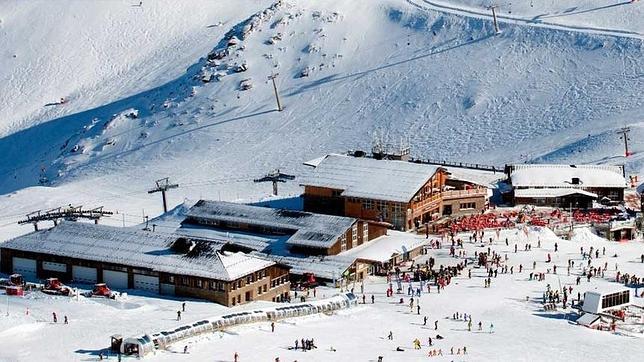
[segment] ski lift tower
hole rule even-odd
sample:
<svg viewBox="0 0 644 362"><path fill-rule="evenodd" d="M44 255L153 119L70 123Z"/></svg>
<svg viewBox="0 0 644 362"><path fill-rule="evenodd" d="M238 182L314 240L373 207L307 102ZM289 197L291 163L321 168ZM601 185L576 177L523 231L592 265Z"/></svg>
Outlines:
<svg viewBox="0 0 644 362"><path fill-rule="evenodd" d="M272 182L273 186L273 195L278 196L278 182L284 183L288 180L292 180L295 179L295 176L281 173L279 169L275 169L277 170L272 171L263 177L258 179L254 179L254 183L268 182Z"/></svg>

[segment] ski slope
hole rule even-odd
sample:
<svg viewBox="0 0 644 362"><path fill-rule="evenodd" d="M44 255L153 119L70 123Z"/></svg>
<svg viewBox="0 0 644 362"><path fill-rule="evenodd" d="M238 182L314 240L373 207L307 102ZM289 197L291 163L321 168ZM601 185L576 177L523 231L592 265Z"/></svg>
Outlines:
<svg viewBox="0 0 644 362"><path fill-rule="evenodd" d="M403 284L404 293L387 298L385 292L388 287L385 277L369 277L364 286L366 304L362 304L361 284L352 285L360 303L358 307L328 315L321 315L277 321L273 334L269 323L250 324L173 343L167 351L159 351L144 358L150 361L232 361L236 351L240 361L273 362L277 356L283 361L375 361L379 355L386 361L554 361L587 361L589 356L598 361L618 360L626 362L641 360L642 325L634 325L632 331L615 333L594 330L573 324L571 309L546 312L541 305L542 294L548 287L573 286L572 298L594 288L614 288L615 264L622 273L642 275L644 265L638 260L643 248L641 242L617 243L602 239L587 230L579 229L573 241L559 240L548 229L530 228L527 236L519 229L503 231L490 247L502 255L508 254L507 265L513 267L513 274L499 272L489 288L482 287L487 269L473 267L471 280L465 271L438 294L435 286L414 301L422 306L419 314L408 306L407 284ZM99 299L56 297L37 292L23 298L10 297L7 317L4 296L0 295L0 361L96 361L99 352L108 349L111 335L135 336L169 329L232 311L259 309L271 303L261 301L230 308L199 300L188 300L181 321L176 321L176 311L181 308L182 299L160 298L133 290L123 302ZM574 282L586 264L579 252L581 245L587 250L592 246L599 250L606 248L606 254L592 261L593 266L609 265L604 277L592 278L589 283L583 276L579 286ZM443 242L443 249L430 249L430 256L436 257L436 265L455 265L463 260L449 255L449 245ZM301 338L314 339L317 349L306 351L288 349ZM466 241L468 235L463 235L464 249L472 262L475 252L483 248ZM472 331L468 331L467 322L451 319L455 312L472 315ZM339 290L319 287L316 298L329 297ZM545 281L530 280L529 273L546 272ZM440 348L444 356L428 358L427 351ZM569 276L565 270L568 258L576 261ZM411 343L417 337L421 342L421 350L414 350ZM547 272L555 263L558 267L557 275ZM455 355L462 346L467 346L467 354ZM644 307L644 298L634 298L634 303ZM57 312L59 323L53 323L51 312ZM69 317L69 325L60 323L64 315ZM523 251L526 243L532 244L532 251ZM553 263L544 263L548 254L552 255ZM44 344L52 344L57 348L41 348ZM425 242L424 236L417 236L417 242ZM428 337L433 338L433 347L428 346ZM423 316L428 316L427 325L423 325ZM422 256L417 262L422 264L427 256ZM390 330L394 340L386 339ZM558 243L558 252L554 252L554 243ZM442 341L435 338L437 334L443 335ZM438 321L438 329L434 330L434 321ZM188 346L188 354L183 353L184 346ZM514 253L515 242L520 250ZM376 303L369 303L372 294ZM518 265L524 265L520 274ZM397 303L402 296L404 304ZM478 330L479 320L483 330ZM495 325L490 334L490 324ZM504 241L507 236L509 247Z"/></svg>
<svg viewBox="0 0 644 362"><path fill-rule="evenodd" d="M632 127L631 140L641 138L643 63L641 38L633 34L641 31L640 2L550 20L556 27L501 18L502 33L495 36L490 15L471 14L471 9L485 8L486 2L456 1L385 0L364 2L331 1L320 3L287 0L271 10L272 1L244 1L233 7L217 2L191 3L139 2L14 2L0 14L4 56L0 65L2 94L0 181L0 224L20 233L30 228L12 225L26 212L73 203L92 207L102 205L126 215L126 225L141 222L142 214L157 215L161 208L157 195L146 194L156 178L169 177L181 187L169 194L171 205L201 197L230 200L262 198L270 192L270 185L251 182L274 168L297 175L307 171L300 162L331 152L370 147L372 133L377 130L394 140L409 139L414 156L493 164L528 161L626 163L629 174L643 170L641 146L633 141L634 156L624 160L621 141L614 132L625 125ZM214 66L205 60L210 51L228 48L225 33L236 34L255 21L254 29ZM278 72L277 84L285 111L277 112L269 75ZM563 12L575 2L567 1L538 10L550 14ZM508 17L529 18L534 10L514 5ZM281 194L299 194L297 181L281 185ZM605 0L579 3L580 10L606 6ZM32 27L41 33L26 45L22 34ZM202 83L203 74L220 75L221 79ZM41 173L51 182L49 187L38 186ZM43 106L62 97L69 101L62 105ZM242 91L239 84L246 78L253 88ZM233 70L244 63L248 69L238 74ZM121 225L118 216L105 222Z"/></svg>

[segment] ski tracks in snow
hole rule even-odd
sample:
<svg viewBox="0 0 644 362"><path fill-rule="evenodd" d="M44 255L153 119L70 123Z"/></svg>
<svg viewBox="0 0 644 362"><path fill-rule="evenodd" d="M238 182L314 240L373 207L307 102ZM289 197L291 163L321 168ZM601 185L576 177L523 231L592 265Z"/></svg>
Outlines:
<svg viewBox="0 0 644 362"><path fill-rule="evenodd" d="M500 23L508 23L518 25L536 27L601 35L615 37L625 37L643 40L644 34L634 31L620 29L586 26L581 26L543 21L539 19L497 14L497 18ZM448 3L432 0L405 0L414 7L424 10L432 10L461 16L468 17L472 17L481 19L492 20L492 15L487 9L453 5Z"/></svg>

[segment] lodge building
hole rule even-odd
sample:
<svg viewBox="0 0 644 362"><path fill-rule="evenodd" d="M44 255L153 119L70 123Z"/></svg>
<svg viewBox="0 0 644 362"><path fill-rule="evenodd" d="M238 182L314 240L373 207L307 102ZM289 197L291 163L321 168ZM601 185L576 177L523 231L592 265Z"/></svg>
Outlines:
<svg viewBox="0 0 644 362"><path fill-rule="evenodd" d="M381 160L365 157L331 154L304 164L314 168L300 183L304 188L304 210L314 212L325 213L389 223L392 227L401 230L409 230L443 216L456 216L470 213L479 212L485 208L487 200L487 188L479 184L457 180L450 180L450 172L443 167L398 160Z"/></svg>
<svg viewBox="0 0 644 362"><path fill-rule="evenodd" d="M539 206L586 208L592 207L592 202L597 201L606 205L615 205L624 202L624 192L628 185L626 181L623 166L601 165L524 164L523 164L507 166L506 170L512 189L511 197L515 204L529 204Z"/></svg>
<svg viewBox="0 0 644 362"><path fill-rule="evenodd" d="M218 201L200 200L188 211L179 233L191 226L224 230L238 231L256 235L264 235L283 236L287 239L284 244L290 253L308 255L335 255L368 242L373 239L386 234L388 228L382 223L372 222L349 217L328 215L292 210L280 209ZM249 251L253 250L273 254L283 252L278 245L270 244L265 246L251 247ZM239 243L232 237L229 242L233 244L237 243L244 247L242 239Z"/></svg>
<svg viewBox="0 0 644 362"><path fill-rule="evenodd" d="M221 251L222 244L211 241L190 239L176 235L76 222L65 221L50 229L37 231L10 240L0 245L1 271L6 274L19 273L29 280L45 279L49 277L56 277L63 281L92 284L102 282L115 289L135 289L167 295L202 298L228 306L232 306L256 300L281 301L288 297L290 287L288 266L268 260L244 254Z"/></svg>

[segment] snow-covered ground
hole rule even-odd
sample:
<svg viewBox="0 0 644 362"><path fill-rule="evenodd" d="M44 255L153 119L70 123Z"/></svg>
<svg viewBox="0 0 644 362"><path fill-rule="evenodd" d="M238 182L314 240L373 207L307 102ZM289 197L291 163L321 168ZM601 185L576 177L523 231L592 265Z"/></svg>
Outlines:
<svg viewBox="0 0 644 362"><path fill-rule="evenodd" d="M275 168L298 176L307 171L300 163L328 153L369 147L375 130L393 140L408 139L416 157L497 165L523 161L626 164L628 174L642 173L644 166L642 113L644 2L597 0L541 0L499 3L501 34L495 36L487 0L425 0L323 1L288 0L269 11L273 1L258 0L185 2L167 1L121 1L98 2L9 0L0 9L0 240L30 231L31 225L18 226L15 222L29 212L71 204L93 207L102 205L118 214L100 221L112 225L134 225L161 212L160 195L146 193L157 178L168 177L181 186L167 193L171 207L187 199L258 200L270 193L270 185L251 182ZM442 349L468 345L467 360L583 360L596 355L602 360L637 360L642 340L594 332L542 314L536 303L523 300L539 296L546 284L525 281L526 275L500 276L485 290L477 269L472 280L460 279L440 295L423 296L423 312L441 321ZM275 335L267 334L267 325L246 327L190 344L191 355L159 353L156 359L231 359L234 351L242 352L242 360L330 360L375 360L379 354L387 360L422 360L426 351L409 351L413 337L424 341L434 332L419 327L420 318L385 300L383 280L373 279L365 288L376 293L377 303L336 315L280 324ZM126 306L37 296L10 300L8 318L0 318L0 360L80 360L96 358L93 352L107 345L110 333L132 334L173 325L178 301L132 296ZM614 244L581 233L574 242L560 241L559 264L569 256L578 258L578 245L605 244L622 270L642 275L642 243ZM462 324L442 319L459 309L495 326L495 334L466 333ZM226 32L238 33L252 22L253 30L222 59L204 68L209 51L227 48ZM191 302L187 318L210 316L223 309L211 303ZM314 337L320 349L306 354L285 349L297 338ZM546 249L509 255L512 264L544 260ZM276 113L272 87L266 76L276 73L284 111ZM629 125L632 156L623 158L623 142L614 132ZM48 324L53 310L70 316L70 326ZM296 181L280 185L280 195L300 194ZM225 74L220 80L202 84L200 77L211 73ZM51 181L48 187L38 186L41 173ZM239 84L246 78L253 88L242 91ZM237 74L232 69L245 63L248 70ZM395 333L394 343L385 339L389 328ZM404 352L393 352L397 344L408 349ZM551 286L560 281L549 274ZM563 284L573 277L560 276Z"/></svg>
<svg viewBox="0 0 644 362"><path fill-rule="evenodd" d="M1 126L0 151L0 225L10 225L27 212L73 203L91 207L100 206L126 213L126 223L140 222L142 211L154 217L162 211L158 196L145 193L156 179L168 176L181 187L168 193L171 205L202 197L227 200L256 200L270 193L270 185L251 182L275 168L298 176L306 171L300 163L327 153L370 147L372 133L378 129L393 141L408 138L417 157L501 165L522 161L625 163L629 174L644 170L640 145L643 77L642 36L564 28L582 19L575 16L557 18L557 27L502 19L502 33L494 37L491 17L468 13L464 7L484 7L485 1L449 1L459 12L417 0L341 1L314 2L291 0L268 12L271 2L249 0L230 5L220 2L146 2L139 8L136 2L8 2L0 14L0 49L5 52L0 60ZM513 5L512 16L533 16L532 12L557 13L576 6L580 9L601 8L581 15L588 26L640 31L642 2L602 9L608 2L598 1L548 3L542 8ZM209 51L227 48L224 34L232 30L237 34L253 22L253 30L223 58L203 71ZM630 124L633 156L625 160L616 129ZM266 76L278 72L277 84L285 110L276 113L272 87ZM281 193L294 195L302 192L296 181L279 186ZM198 78L207 74L226 74L221 80L203 84ZM42 172L51 182L51 187L37 187ZM253 89L240 91L240 82L249 78ZM43 106L62 97L69 100L63 105ZM237 74L232 69L246 63L248 70ZM27 42L23 34L38 34ZM137 110L137 119L126 116Z"/></svg>
<svg viewBox="0 0 644 362"><path fill-rule="evenodd" d="M465 271L438 295L433 287L430 295L424 292L420 300L421 312L410 311L407 294L385 297L387 285L384 277L370 277L364 287L367 304L328 316L324 315L285 320L278 323L273 334L268 323L242 326L177 343L167 351L159 351L147 358L152 361L207 360L232 361L235 352L240 353L240 361L273 361L276 356L283 361L375 361L379 355L386 361L418 361L428 359L428 337L432 337L435 349L440 348L445 356L435 358L442 361L585 361L591 356L596 360L640 361L644 335L601 332L578 326L568 320L571 310L544 313L539 300L548 283L553 288L573 285L572 296L599 287L614 286L615 264L622 273L644 275L644 265L638 260L643 248L641 242L617 243L600 239L587 230L581 228L573 241L560 240L547 230L534 228L526 236L522 230L505 231L495 240L491 249L508 256L508 265L514 266L514 274L499 274L490 288L483 288L485 270L473 267L471 280ZM132 295L124 302L53 297L36 293L24 298L9 298L9 317L2 302L0 322L0 360L96 360L99 351L108 347L110 334L120 333L127 336L155 332L181 324L174 319L182 301ZM594 277L589 284L583 277L579 288L574 284L584 262L579 252L581 245L587 250L592 246L606 249L606 255L592 261L594 267L609 263L604 279ZM183 323L228 312L227 308L201 301L188 301ZM446 246L418 259L421 264L428 255L436 257L438 265L453 265L461 260L450 257ZM288 349L295 340L314 338L317 349L305 352ZM544 272L554 264L558 266L557 275L550 273L543 282L528 281L529 272ZM466 323L450 319L455 312L472 314L473 330L468 332ZM471 259L476 251L487 249L469 243L464 235L466 253ZM70 325L51 322L51 312L56 312L61 320L67 314ZM337 291L320 287L317 298L328 297ZM271 303L261 302L233 308L237 310L257 308ZM456 350L467 346L467 355L449 355L451 346ZM575 265L569 277L566 272L567 259L575 260ZM422 341L422 350L414 350L411 343L416 337ZM547 253L552 254L553 264L545 264ZM360 283L354 289L361 303ZM522 251L526 243L532 244L532 251ZM394 341L387 340L388 331L393 331ZM644 306L644 299L636 298L635 303ZM404 305L397 304L399 297L404 297ZM554 252L554 242L558 242L559 252ZM524 266L523 273L518 273L519 263ZM423 316L428 316L427 326L423 325ZM478 321L482 321L483 331L478 330ZM44 345L55 345L57 348L40 348ZM190 354L182 354L186 344ZM375 296L375 304L370 303L371 294ZM537 248L537 239L541 239L541 249ZM438 321L438 331L434 330L434 321ZM520 252L513 253L515 242ZM537 262L536 270L531 269L533 261ZM437 333L443 336L443 340L436 340ZM399 345L405 352L396 352ZM491 335L489 325L494 325ZM508 237L509 247L504 241Z"/></svg>

